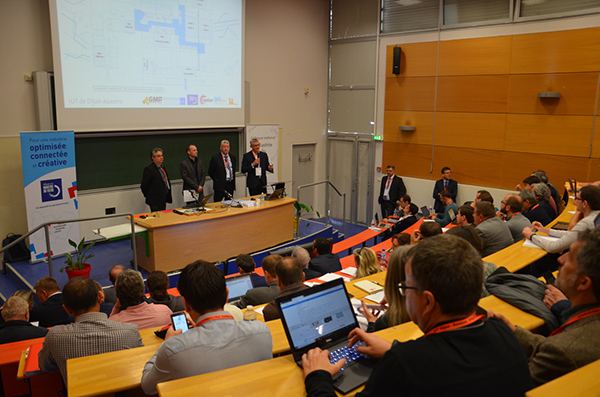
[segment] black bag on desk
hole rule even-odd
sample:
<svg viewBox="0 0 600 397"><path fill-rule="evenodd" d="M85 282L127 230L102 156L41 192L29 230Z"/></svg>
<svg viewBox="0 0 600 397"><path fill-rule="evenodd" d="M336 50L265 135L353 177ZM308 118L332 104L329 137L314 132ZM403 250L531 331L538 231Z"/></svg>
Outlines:
<svg viewBox="0 0 600 397"><path fill-rule="evenodd" d="M25 240L23 240L18 243L6 251L4 251L4 261L11 263L26 260L30 258L30 251L26 244ZM16 240L23 236L21 235L16 235L10 232L2 242L2 247L5 247Z"/></svg>

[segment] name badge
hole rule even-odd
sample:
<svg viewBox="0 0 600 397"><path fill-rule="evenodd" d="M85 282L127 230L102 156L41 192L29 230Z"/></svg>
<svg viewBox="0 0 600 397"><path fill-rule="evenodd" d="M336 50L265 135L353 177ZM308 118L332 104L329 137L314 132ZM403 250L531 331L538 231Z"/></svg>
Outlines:
<svg viewBox="0 0 600 397"><path fill-rule="evenodd" d="M262 170L260 166L255 168L255 175L259 177L262 176Z"/></svg>

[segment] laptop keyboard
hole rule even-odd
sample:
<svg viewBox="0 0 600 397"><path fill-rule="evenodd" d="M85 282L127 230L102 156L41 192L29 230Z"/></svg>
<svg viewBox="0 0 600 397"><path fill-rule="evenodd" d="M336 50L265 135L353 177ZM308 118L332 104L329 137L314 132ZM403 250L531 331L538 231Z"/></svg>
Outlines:
<svg viewBox="0 0 600 397"><path fill-rule="evenodd" d="M345 367L354 361L362 357L368 357L358 352L355 348L359 346L365 346L363 341L357 343L351 347L347 346L344 346L340 348L330 352L330 362L334 364L341 359L344 358L347 360L344 366L341 370L343 371Z"/></svg>

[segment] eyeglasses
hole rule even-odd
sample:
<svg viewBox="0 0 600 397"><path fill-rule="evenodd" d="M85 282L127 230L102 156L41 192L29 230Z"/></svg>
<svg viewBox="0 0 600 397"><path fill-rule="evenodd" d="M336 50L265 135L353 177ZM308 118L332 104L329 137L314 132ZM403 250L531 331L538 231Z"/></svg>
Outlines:
<svg viewBox="0 0 600 397"><path fill-rule="evenodd" d="M582 200L581 197L577 196L575 196L574 198L574 202L576 200Z"/></svg>
<svg viewBox="0 0 600 397"><path fill-rule="evenodd" d="M419 288L406 285L406 283L402 282L398 284L398 286L400 293L402 296L406 296L406 290L411 289L418 290L422 290Z"/></svg>

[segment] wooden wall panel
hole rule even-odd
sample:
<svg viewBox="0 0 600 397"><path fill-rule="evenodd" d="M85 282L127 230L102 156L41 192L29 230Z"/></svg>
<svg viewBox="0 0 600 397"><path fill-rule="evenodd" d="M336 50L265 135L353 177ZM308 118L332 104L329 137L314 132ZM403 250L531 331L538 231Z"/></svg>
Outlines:
<svg viewBox="0 0 600 397"><path fill-rule="evenodd" d="M430 179L430 170L432 150L431 145L418 145L384 141L382 167L391 164L395 165L397 173L402 176L406 176L426 179Z"/></svg>
<svg viewBox="0 0 600 397"><path fill-rule="evenodd" d="M595 118L594 129L593 139L591 145L592 143L592 147L591 156L593 158L600 158L600 116L596 116Z"/></svg>
<svg viewBox="0 0 600 397"><path fill-rule="evenodd" d="M539 169L545 170L549 177L549 181L554 184L562 195L564 183L568 177L583 181L587 179L588 175L588 167L589 159L576 157L547 155L541 154L531 154L504 152L501 166L502 172L502 183L500 187L508 189L514 189L517 184L522 184L522 180L533 172Z"/></svg>
<svg viewBox="0 0 600 397"><path fill-rule="evenodd" d="M486 113L466 113L444 112L437 112L436 122L435 143L437 145L451 147L466 147L479 149L498 150L503 150L504 147L506 116L505 114Z"/></svg>
<svg viewBox="0 0 600 397"><path fill-rule="evenodd" d="M486 112L506 112L508 108L508 91L509 75L500 75L498 76L471 76L439 77L438 82L438 88L437 111Z"/></svg>
<svg viewBox="0 0 600 397"><path fill-rule="evenodd" d="M596 71L600 70L600 28L584 29L519 35L513 36L510 73L514 74L531 73L550 73Z"/></svg>
<svg viewBox="0 0 600 397"><path fill-rule="evenodd" d="M588 157L591 138L592 125L593 117L589 116L524 115L508 114L507 121L505 151L581 157Z"/></svg>
<svg viewBox="0 0 600 397"><path fill-rule="evenodd" d="M400 73L397 77L431 76L435 76L436 72L437 54L438 42L424 42L426 43L404 44L399 45L402 50ZM391 77L396 78L397 76L392 73L393 57L393 48L397 46L387 46L386 69L386 77Z"/></svg>
<svg viewBox="0 0 600 397"><path fill-rule="evenodd" d="M399 142L409 144L433 145L433 135L434 113L430 112L402 111L386 111L384 118L384 134L386 142ZM413 126L417 129L413 132L401 131L397 128L401 125L406 126Z"/></svg>
<svg viewBox="0 0 600 397"><path fill-rule="evenodd" d="M461 183L488 186L496 186L501 178L501 165L502 151L497 151L466 148L455 148L440 146L435 146L433 168L434 175L438 175L442 167L449 166L452 170L452 178Z"/></svg>
<svg viewBox="0 0 600 397"><path fill-rule="evenodd" d="M385 110L405 110L430 111L434 111L435 85L435 77L410 77L406 78L386 78Z"/></svg>
<svg viewBox="0 0 600 397"><path fill-rule="evenodd" d="M589 169L588 174L587 181L592 182L596 181L600 181L600 159L596 158L591 158L589 161Z"/></svg>
<svg viewBox="0 0 600 397"><path fill-rule="evenodd" d="M440 43L440 54L439 75L470 75L493 74L508 74L510 69L510 59L512 36L495 37L444 41Z"/></svg>
<svg viewBox="0 0 600 397"><path fill-rule="evenodd" d="M514 113L592 115L594 111L594 105L596 97L599 74L595 73L578 73L544 74L511 75L509 84L508 113ZM542 99L537 97L539 92L558 92L562 95L559 99L548 98Z"/></svg>

